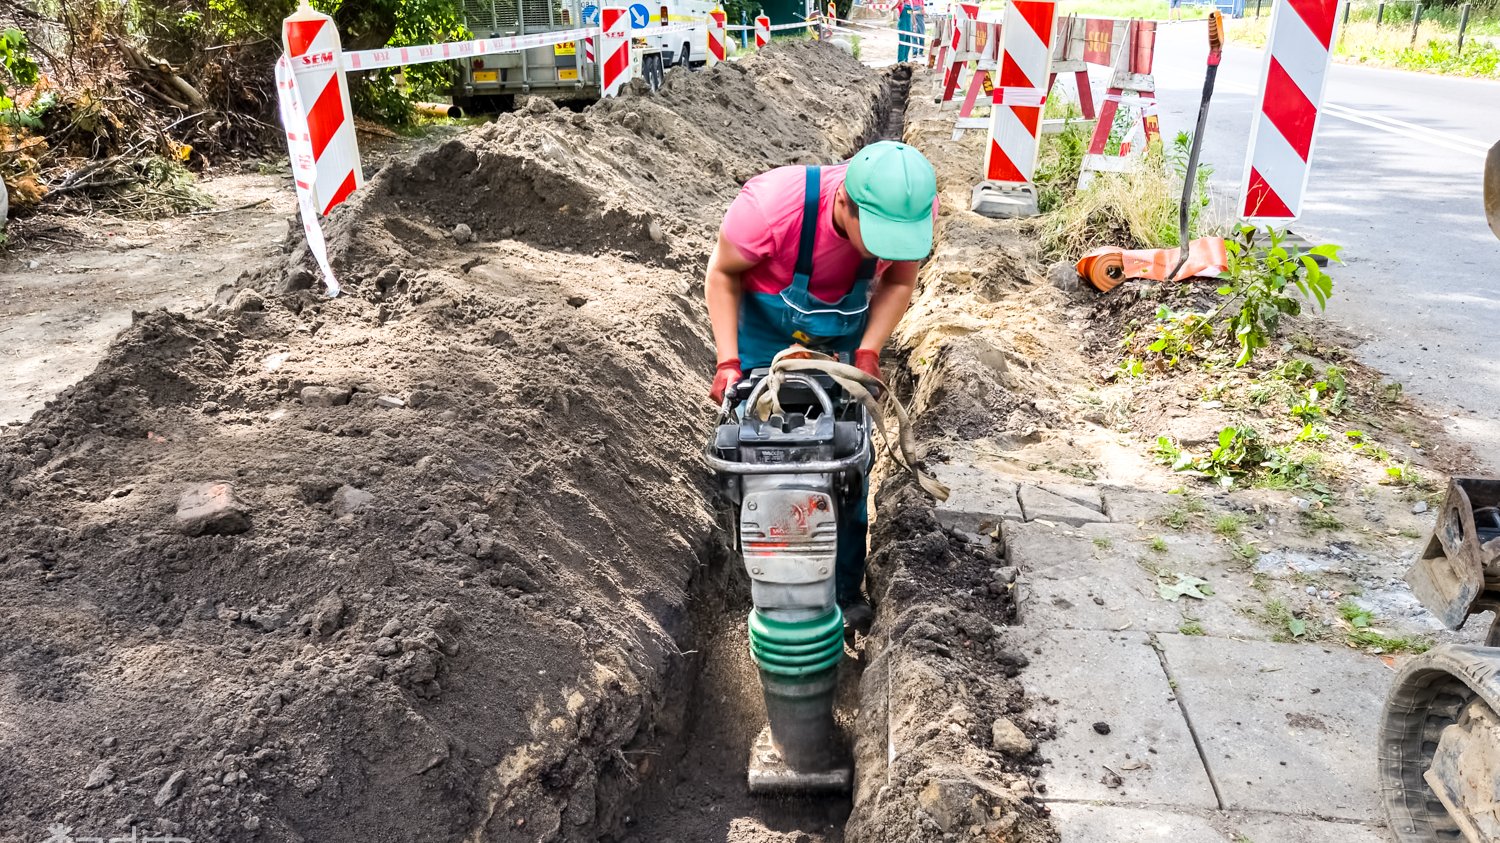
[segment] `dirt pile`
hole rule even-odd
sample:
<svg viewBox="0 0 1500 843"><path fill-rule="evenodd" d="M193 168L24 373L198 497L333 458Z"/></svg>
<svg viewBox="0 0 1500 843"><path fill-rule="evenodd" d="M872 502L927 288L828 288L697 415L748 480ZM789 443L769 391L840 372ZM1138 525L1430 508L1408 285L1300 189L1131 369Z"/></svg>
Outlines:
<svg viewBox="0 0 1500 843"><path fill-rule="evenodd" d="M40 839L55 822L78 836L169 833L195 840L592 840L620 825L642 761L655 756L653 724L686 620L689 582L715 542L697 451L710 419L700 399L712 359L694 287L713 228L739 181L771 165L844 157L877 127L884 80L839 51L792 43L715 71L675 75L661 94L621 98L576 115L536 106L418 156L389 163L330 224L330 242L350 294L331 301L314 294L303 249L269 271L250 271L201 316L141 313L94 372L0 442L0 676L0 838ZM207 492L208 519L189 523L176 518L184 494L207 483Z"/></svg>

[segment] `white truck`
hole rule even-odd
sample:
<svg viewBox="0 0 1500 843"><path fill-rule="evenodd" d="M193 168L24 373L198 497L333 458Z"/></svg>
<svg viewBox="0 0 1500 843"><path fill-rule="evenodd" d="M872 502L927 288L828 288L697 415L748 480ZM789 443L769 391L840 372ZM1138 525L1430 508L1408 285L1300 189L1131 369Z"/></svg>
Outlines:
<svg viewBox="0 0 1500 843"><path fill-rule="evenodd" d="M579 40L515 52L487 55L460 60L460 75L453 94L454 104L466 111L505 111L513 106L516 94L533 94L562 100L591 101L600 97L599 44L594 45L595 61L587 61L585 45ZM665 69L676 65L700 66L707 61L707 16L716 4L707 0L675 0L643 2L628 3L629 26L637 31L669 24L690 24L693 28L634 39L632 51L634 74L646 78L654 88L660 85ZM598 26L600 18L599 0L463 0L462 6L466 24L476 38L501 37Z"/></svg>

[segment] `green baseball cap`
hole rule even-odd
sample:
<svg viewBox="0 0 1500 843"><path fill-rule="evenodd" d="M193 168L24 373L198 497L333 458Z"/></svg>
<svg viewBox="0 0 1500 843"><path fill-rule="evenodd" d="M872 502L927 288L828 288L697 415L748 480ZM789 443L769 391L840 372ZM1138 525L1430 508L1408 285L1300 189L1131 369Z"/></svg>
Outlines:
<svg viewBox="0 0 1500 843"><path fill-rule="evenodd" d="M844 184L847 194L858 207L860 229L866 248L877 257L888 260L919 260L929 256L933 245L933 209L937 194L934 168L922 153L910 145L893 141L879 141L862 148L848 163Z"/></svg>

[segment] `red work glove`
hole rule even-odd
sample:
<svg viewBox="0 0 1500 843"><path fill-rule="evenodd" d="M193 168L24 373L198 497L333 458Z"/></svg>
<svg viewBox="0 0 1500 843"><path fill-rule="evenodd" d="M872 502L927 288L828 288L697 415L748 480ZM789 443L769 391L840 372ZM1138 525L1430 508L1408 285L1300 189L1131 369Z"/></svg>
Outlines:
<svg viewBox="0 0 1500 843"><path fill-rule="evenodd" d="M716 404L721 404L727 391L743 379L743 374L740 368L741 364L739 358L732 358L718 363L710 395L712 401Z"/></svg>
<svg viewBox="0 0 1500 843"><path fill-rule="evenodd" d="M879 351L864 349L859 349L855 352L854 363L855 367L877 379L883 381L880 367Z"/></svg>

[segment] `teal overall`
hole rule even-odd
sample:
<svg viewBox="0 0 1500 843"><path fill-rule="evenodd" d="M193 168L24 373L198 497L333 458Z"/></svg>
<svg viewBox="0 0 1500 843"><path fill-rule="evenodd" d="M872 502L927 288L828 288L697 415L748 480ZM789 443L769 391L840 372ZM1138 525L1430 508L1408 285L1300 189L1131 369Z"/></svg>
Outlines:
<svg viewBox="0 0 1500 843"><path fill-rule="evenodd" d="M776 354L795 344L836 356L841 362L852 363L853 352L858 348L866 326L870 293L877 262L872 257L861 262L849 293L836 302L824 302L810 292L821 189L821 175L819 166L806 167L804 202L797 257L792 280L779 294L749 293L742 296L738 325L738 344L742 371L768 367ZM840 604L858 598L864 573L868 524L868 480L856 500L844 501L838 516L838 542L835 583Z"/></svg>

